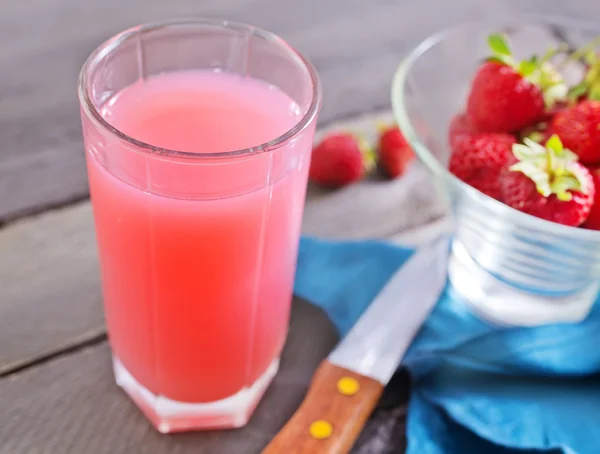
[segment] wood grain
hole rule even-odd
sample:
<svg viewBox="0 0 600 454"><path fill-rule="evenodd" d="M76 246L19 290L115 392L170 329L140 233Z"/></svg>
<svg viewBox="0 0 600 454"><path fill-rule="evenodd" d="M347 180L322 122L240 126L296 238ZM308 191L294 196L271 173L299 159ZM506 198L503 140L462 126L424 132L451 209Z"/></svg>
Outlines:
<svg viewBox="0 0 600 454"><path fill-rule="evenodd" d="M245 454L258 453L293 413L302 400L306 387L314 370L337 342L337 335L331 323L319 309L296 298L293 305L291 325L279 372L248 425L240 430L186 434L164 435L158 433L114 383L111 373L109 348L106 343L81 350L0 380L0 454L130 454L134 453L157 454Z"/></svg>
<svg viewBox="0 0 600 454"><path fill-rule="evenodd" d="M35 218L25 219L0 230L0 375L40 358L105 334L100 287L100 281L90 203L83 203L64 209L48 212Z"/></svg>
<svg viewBox="0 0 600 454"><path fill-rule="evenodd" d="M276 0L176 0L169 2L150 0L83 2L76 0L32 0L27 2L5 2L0 12L0 41L9 44L0 48L2 71L0 79L0 135L2 147L0 162L0 221L83 198L87 195L76 88L77 74L87 55L100 43L116 32L141 22L175 16L204 16L246 21L271 30L283 36L314 62L323 80L324 103L321 115L321 124L388 107L391 77L400 60L418 41L438 29L467 20L475 20L535 10L531 5L542 2L522 2L517 0L493 3L476 0L432 0L417 2L406 0L350 0L287 2ZM544 11L571 12L582 15L597 12L597 3L590 0L569 2L543 1Z"/></svg>
<svg viewBox="0 0 600 454"><path fill-rule="evenodd" d="M104 333L99 274L92 216L90 204L86 201L15 222L0 230L0 295L0 322L4 328L0 330L0 375L54 353L97 338ZM359 186L354 186L338 191L327 191L311 187L303 221L303 234L334 238L362 238L385 237L431 222L444 214L444 208L428 181L428 175L422 166L415 163L404 178L389 182L374 179ZM363 116L330 125L330 129L347 129L357 131L374 140L377 121L391 118L388 112L378 115Z"/></svg>
<svg viewBox="0 0 600 454"><path fill-rule="evenodd" d="M350 451L383 392L382 384L371 378L360 375L324 360L319 366L314 375L306 397L298 409L290 419L261 454L346 454ZM345 379L354 380L359 388L353 395L345 395L338 390L339 381ZM313 424L325 425L325 432L317 430L310 432Z"/></svg>
<svg viewBox="0 0 600 454"><path fill-rule="evenodd" d="M88 197L75 86L78 70L90 51L111 35L133 24L167 17L197 15L247 21L282 35L316 64L326 92L320 123L340 127L336 121L389 107L389 81L401 57L422 38L440 28L464 21L543 11L561 17L567 14L600 21L600 3L590 0L539 0L494 2L433 0L417 2L409 0L347 0L288 2L273 0L175 0L171 2L152 0L85 2L78 0L33 0L26 2L5 2L0 10L0 40L8 45L0 46L0 222ZM159 436L111 382L108 347L101 340L104 333L92 226L88 203L84 203L25 219L0 229L0 376L0 440L0 454L161 453L251 454L263 448L299 405L314 369L334 344L337 336L323 314L303 301L294 301L291 333L280 372L249 426L240 431ZM443 213L434 196L412 189L422 181L416 166L404 182L384 183L375 179L340 192L322 191L311 187L303 227L305 233L334 238L382 237L436 218ZM403 420L408 387L406 374L398 373L353 450L356 454L389 454L402 452L405 444ZM353 124L368 129L368 117ZM588 37L572 36L574 41L584 42ZM38 365L10 374L37 361ZM85 342L98 344L78 350Z"/></svg>
<svg viewBox="0 0 600 454"><path fill-rule="evenodd" d="M0 316L6 326L0 333L0 374L81 343L97 338L104 333L95 244L90 208L86 201L76 205L23 220L0 230L0 253L4 260L0 261ZM341 190L333 191L310 187L303 221L303 234L331 238L382 238L434 221L444 214L444 208L430 184L427 173L421 165L414 163L404 178L392 181L384 181L376 177ZM379 114L368 114L338 122L331 123L320 131L319 136L333 130L354 130L375 142L377 121L391 121L389 111ZM548 36L528 36L520 41L535 49L536 42ZM68 185L67 179L61 177L55 180ZM23 131L23 140L37 134L27 134ZM3 194L13 194L8 191L0 194L0 211ZM7 160L0 159L0 175L3 163ZM373 19L380 17L378 11ZM4 180L0 177L0 186Z"/></svg>

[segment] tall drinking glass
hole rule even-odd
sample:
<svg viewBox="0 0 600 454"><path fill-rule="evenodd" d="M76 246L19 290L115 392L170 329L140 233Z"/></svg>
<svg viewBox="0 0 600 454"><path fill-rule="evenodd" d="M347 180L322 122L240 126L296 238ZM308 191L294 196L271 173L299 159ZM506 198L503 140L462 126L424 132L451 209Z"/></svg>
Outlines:
<svg viewBox="0 0 600 454"><path fill-rule="evenodd" d="M102 275L104 305L116 380L160 432L244 426L276 372L287 332L295 268L312 142L321 99L321 88L316 72L309 62L277 36L249 25L209 20L185 20L145 24L120 33L96 49L84 64L78 83L88 172Z"/></svg>

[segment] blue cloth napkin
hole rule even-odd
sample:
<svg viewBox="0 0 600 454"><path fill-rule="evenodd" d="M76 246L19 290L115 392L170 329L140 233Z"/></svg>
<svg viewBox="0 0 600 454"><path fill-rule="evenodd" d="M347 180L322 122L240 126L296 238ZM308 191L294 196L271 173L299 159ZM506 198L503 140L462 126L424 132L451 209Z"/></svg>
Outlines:
<svg viewBox="0 0 600 454"><path fill-rule="evenodd" d="M505 328L489 323L475 316L448 285L435 308L413 342L403 361L414 377L407 423L408 454L514 454L519 453L600 454L600 304L596 304L590 315L578 324L559 324L533 328ZM303 237L301 241L295 287L295 293L326 311L342 336L350 329L390 277L410 256L414 250L378 241L352 242L332 242Z"/></svg>

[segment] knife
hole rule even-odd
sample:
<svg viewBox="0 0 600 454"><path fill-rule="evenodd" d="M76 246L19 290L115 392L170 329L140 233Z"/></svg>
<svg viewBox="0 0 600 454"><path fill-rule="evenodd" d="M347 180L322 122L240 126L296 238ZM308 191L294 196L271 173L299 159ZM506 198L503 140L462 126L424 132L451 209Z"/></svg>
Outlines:
<svg viewBox="0 0 600 454"><path fill-rule="evenodd" d="M319 366L313 378L306 397L296 412L264 450L261 454L344 454L349 452L381 396L385 385L389 382L416 333L439 298L445 286L447 274L448 238L442 237L416 251L409 259L389 280L348 334Z"/></svg>

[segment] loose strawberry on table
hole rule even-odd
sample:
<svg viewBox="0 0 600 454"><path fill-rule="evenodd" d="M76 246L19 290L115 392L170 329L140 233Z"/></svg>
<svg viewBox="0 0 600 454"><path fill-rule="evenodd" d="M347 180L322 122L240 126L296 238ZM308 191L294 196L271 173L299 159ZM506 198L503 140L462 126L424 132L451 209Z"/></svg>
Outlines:
<svg viewBox="0 0 600 454"><path fill-rule="evenodd" d="M492 34L488 41L493 55L479 67L473 81L467 103L467 114L473 129L484 132L498 132L513 133L544 120L546 107L551 107L558 99L562 99L567 94L567 88L561 76L548 61L552 54L548 53L546 57L539 60L534 56L530 60L516 61L503 35Z"/></svg>
<svg viewBox="0 0 600 454"><path fill-rule="evenodd" d="M414 153L411 147L406 140L397 126L381 127L378 143L378 156L381 169L391 178L396 178L403 175L408 165L414 158Z"/></svg>
<svg viewBox="0 0 600 454"><path fill-rule="evenodd" d="M315 183L328 187L337 188L361 180L374 166L375 162L373 154L369 146L361 139L349 133L336 133L326 137L312 150L311 164L309 172L309 179Z"/></svg>
<svg viewBox="0 0 600 454"><path fill-rule="evenodd" d="M558 135L553 135L544 146L525 138L525 144L517 144L513 146L513 152L518 161L506 169L500 180L503 200L508 205L518 210L540 218L569 226L579 226L589 217L595 195L595 187L591 174L584 166L577 162L577 155L564 147Z"/></svg>

